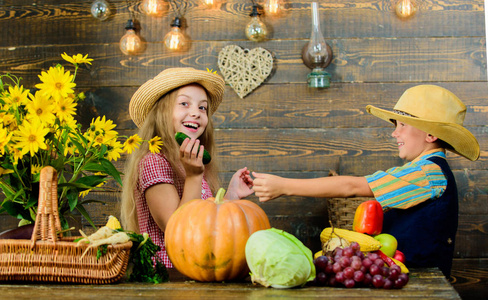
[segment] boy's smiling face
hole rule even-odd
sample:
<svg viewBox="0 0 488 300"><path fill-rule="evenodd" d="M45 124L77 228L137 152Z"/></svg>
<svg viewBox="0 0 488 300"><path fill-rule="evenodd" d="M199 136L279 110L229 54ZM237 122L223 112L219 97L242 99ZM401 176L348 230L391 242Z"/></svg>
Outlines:
<svg viewBox="0 0 488 300"><path fill-rule="evenodd" d="M411 161L413 160L426 151L436 148L436 145L432 142L438 139L423 131L405 123L396 121L396 128L392 133L392 137L396 138L397 143L399 151L399 157L406 160Z"/></svg>

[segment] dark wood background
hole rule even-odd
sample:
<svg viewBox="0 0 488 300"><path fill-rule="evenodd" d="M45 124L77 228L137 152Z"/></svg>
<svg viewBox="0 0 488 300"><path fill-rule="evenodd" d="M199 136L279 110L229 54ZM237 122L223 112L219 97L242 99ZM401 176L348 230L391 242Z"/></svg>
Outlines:
<svg viewBox="0 0 488 300"><path fill-rule="evenodd" d="M279 18L261 16L271 32L267 41L259 43L248 41L244 33L245 26L250 20L251 0L227 0L214 10L205 9L198 0L188 1L184 19L184 32L192 42L187 52L168 52L161 41L170 28L173 12L169 12L160 18L152 18L140 13L139 1L109 0L114 14L107 21L99 21L90 14L91 0L9 0L0 2L0 73L9 72L22 77L24 86L34 88L40 71L62 62L60 53L86 54L95 59L91 67L79 71L77 78L78 89L87 92L88 98L78 110L82 123L86 125L96 116L105 115L116 123L119 133L128 135L135 132L135 127L127 113L130 97L137 87L167 67L182 66L218 70L217 57L223 47L233 44L246 48L263 47L272 53L274 60L273 72L266 82L242 100L226 85L225 98L214 118L224 187L235 169L246 166L252 170L302 178L327 176L330 170L349 175L365 175L403 163L398 157L395 142L391 137L392 126L364 112L367 104L391 109L405 89L418 84L435 84L448 88L462 99L468 108L465 125L477 138L481 147L481 158L475 163L449 153L450 162L458 183L460 208L459 225L455 254L457 258L488 258L488 170L488 133L486 122L488 111L488 93L483 0L421 1L420 11L410 20L400 20L392 11L392 1L331 0L319 2L322 33L335 54L327 70L332 76L331 88L315 89L307 87L306 76L310 71L301 61L301 50L310 37L311 18L310 1L286 1L285 15ZM284 229L295 235L314 251L320 248L319 234L328 224L326 199L283 197L260 205L267 213L273 226ZM140 56L130 57L121 54L118 44L129 16L129 12L136 17L139 33L145 42L145 50ZM102 225L110 214L118 215L117 206L120 188L113 185L111 189L90 196L106 201L105 205L93 204L89 209L96 223ZM14 227L17 220L2 214L0 228ZM86 222L80 217L79 226L86 227ZM122 171L123 159L116 164Z"/></svg>

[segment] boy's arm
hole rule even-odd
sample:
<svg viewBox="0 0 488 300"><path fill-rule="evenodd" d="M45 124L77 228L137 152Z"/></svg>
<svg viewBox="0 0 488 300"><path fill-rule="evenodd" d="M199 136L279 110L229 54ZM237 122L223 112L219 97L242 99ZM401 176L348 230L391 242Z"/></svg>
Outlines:
<svg viewBox="0 0 488 300"><path fill-rule="evenodd" d="M267 201L278 197L282 195L291 195L309 197L324 197L328 198L337 197L355 197L357 196L372 197L373 194L365 177L343 176L334 176L309 179L295 179L285 178L269 174L259 173L253 172L254 180L254 187L255 193L261 202Z"/></svg>

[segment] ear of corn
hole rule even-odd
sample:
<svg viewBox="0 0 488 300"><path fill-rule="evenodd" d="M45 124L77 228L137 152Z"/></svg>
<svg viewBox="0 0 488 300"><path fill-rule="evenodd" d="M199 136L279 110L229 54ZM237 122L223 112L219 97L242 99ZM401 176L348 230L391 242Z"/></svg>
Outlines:
<svg viewBox="0 0 488 300"><path fill-rule="evenodd" d="M321 232L320 238L322 243L326 243L330 239L334 237L338 237L343 238L350 242L357 242L360 246L360 250L363 252L367 252L379 250L381 247L381 243L372 237L366 234L361 233L339 228L335 228L333 233L331 227L327 227Z"/></svg>
<svg viewBox="0 0 488 300"><path fill-rule="evenodd" d="M107 227L114 230L121 229L122 227L118 219L114 216L110 215L106 224Z"/></svg>

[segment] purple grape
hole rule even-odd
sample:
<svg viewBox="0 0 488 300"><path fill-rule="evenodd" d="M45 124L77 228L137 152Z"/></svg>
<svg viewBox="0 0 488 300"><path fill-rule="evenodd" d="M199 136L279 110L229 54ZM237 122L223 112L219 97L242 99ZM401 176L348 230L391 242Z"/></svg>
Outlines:
<svg viewBox="0 0 488 300"><path fill-rule="evenodd" d="M319 272L318 274L317 272L316 279L318 284L321 285L325 285L327 281L327 275L323 272Z"/></svg>
<svg viewBox="0 0 488 300"><path fill-rule="evenodd" d="M384 283L384 280L382 275L377 274L375 275L374 275L372 279L372 283L375 288L379 288L383 287Z"/></svg>
<svg viewBox="0 0 488 300"><path fill-rule="evenodd" d="M360 260L353 260L351 263L351 267L355 270L359 270L363 265L362 266L362 261Z"/></svg>
<svg viewBox="0 0 488 300"><path fill-rule="evenodd" d="M372 261L374 262L375 260L379 258L379 255L376 253L369 253L367 257Z"/></svg>
<svg viewBox="0 0 488 300"><path fill-rule="evenodd" d="M337 285L337 281L335 277L336 276L330 276L328 279L328 284L327 282L328 286L329 286L333 287Z"/></svg>
<svg viewBox="0 0 488 300"><path fill-rule="evenodd" d="M354 275L355 270L351 267L345 267L343 271L345 278L350 279L351 279L355 276Z"/></svg>
<svg viewBox="0 0 488 300"><path fill-rule="evenodd" d="M381 258L377 258L379 259L374 260L374 264L375 264L380 267L383 267L385 265L383 260Z"/></svg>
<svg viewBox="0 0 488 300"><path fill-rule="evenodd" d="M365 266L369 271L369 269L373 263L373 261L367 257L365 259L364 258L362 262L363 266Z"/></svg>
<svg viewBox="0 0 488 300"><path fill-rule="evenodd" d="M360 246L359 243L355 242L352 242L350 245L351 249L356 252L360 250Z"/></svg>
<svg viewBox="0 0 488 300"><path fill-rule="evenodd" d="M338 273L342 271L343 269L339 262L335 262L332 267L333 268L333 272L336 273Z"/></svg>
<svg viewBox="0 0 488 300"><path fill-rule="evenodd" d="M369 271L372 276L380 275L381 277L380 271L381 273L380 267L379 267L375 264L374 264L370 266L370 270Z"/></svg>
<svg viewBox="0 0 488 300"><path fill-rule="evenodd" d="M343 249L339 247L337 247L333 252L334 256L343 256Z"/></svg>
<svg viewBox="0 0 488 300"><path fill-rule="evenodd" d="M403 278L405 281L405 285L408 283L409 279L409 278L408 274L404 273L401 273L399 276L399 278Z"/></svg>
<svg viewBox="0 0 488 300"><path fill-rule="evenodd" d="M380 268L381 272L380 274L381 274L385 277L389 277L390 271L389 267L384 266Z"/></svg>
<svg viewBox="0 0 488 300"><path fill-rule="evenodd" d="M353 288L355 285L355 281L352 279L345 279L344 282L344 286L347 288Z"/></svg>
<svg viewBox="0 0 488 300"><path fill-rule="evenodd" d="M391 268L389 272L389 276L388 278L393 281L394 281L399 277L400 273L397 269Z"/></svg>
<svg viewBox="0 0 488 300"><path fill-rule="evenodd" d="M354 281L359 282L363 282L365 277L364 273L360 271L355 271L353 277Z"/></svg>
<svg viewBox="0 0 488 300"><path fill-rule="evenodd" d="M391 270L396 269L400 275L401 271L401 267L395 264L390 267Z"/></svg>
<svg viewBox="0 0 488 300"><path fill-rule="evenodd" d="M343 250L343 256L350 257L352 257L354 253L354 250L350 247L345 247Z"/></svg>
<svg viewBox="0 0 488 300"><path fill-rule="evenodd" d="M344 274L342 271L337 273L336 272L335 278L337 282L342 283L343 283L345 279Z"/></svg>
<svg viewBox="0 0 488 300"><path fill-rule="evenodd" d="M333 266L334 264L329 261L329 263L326 268L325 271L326 274L330 274L334 273Z"/></svg>
<svg viewBox="0 0 488 300"><path fill-rule="evenodd" d="M368 286L371 284L372 280L372 275L368 273L365 273L363 281L363 285Z"/></svg>
<svg viewBox="0 0 488 300"><path fill-rule="evenodd" d="M394 282L388 279L385 279L384 282L383 288L386 289L392 289L394 285Z"/></svg>
<svg viewBox="0 0 488 300"><path fill-rule="evenodd" d="M406 285L405 279L402 277L398 277L394 282L394 288L398 288L397 289L401 288Z"/></svg>
<svg viewBox="0 0 488 300"><path fill-rule="evenodd" d="M349 267L351 263L351 259L350 258L346 256L342 256L339 261L340 265L344 268Z"/></svg>
<svg viewBox="0 0 488 300"><path fill-rule="evenodd" d="M325 271L326 268L328 263L328 258L325 256L319 256L314 260L314 264L318 271Z"/></svg>

